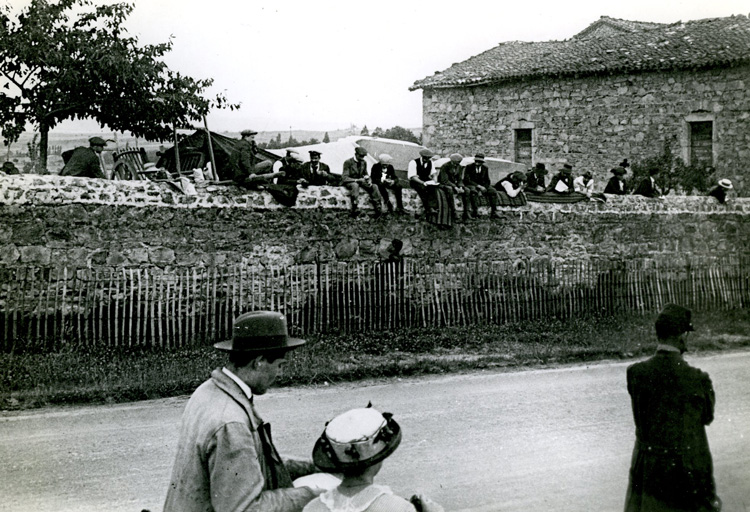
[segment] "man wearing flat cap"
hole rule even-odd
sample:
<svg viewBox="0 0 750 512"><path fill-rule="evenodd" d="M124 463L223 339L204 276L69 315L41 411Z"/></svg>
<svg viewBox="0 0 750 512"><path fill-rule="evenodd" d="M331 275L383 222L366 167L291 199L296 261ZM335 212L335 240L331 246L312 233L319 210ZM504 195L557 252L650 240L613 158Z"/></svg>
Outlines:
<svg viewBox="0 0 750 512"><path fill-rule="evenodd" d="M462 201L462 221L468 221L470 207L468 190L464 187L463 176L464 168L460 165L464 157L458 153L450 154L449 160L442 165L439 172L437 181L448 197L448 205L454 220L456 220L457 216L455 208L455 195L458 194Z"/></svg>
<svg viewBox="0 0 750 512"><path fill-rule="evenodd" d="M693 330L690 310L675 304L667 304L657 317L655 327L658 342L656 354L647 360L631 365L627 370L627 386L631 401L636 430L636 440L632 458L624 512L719 512L722 503L716 494L711 456L705 429L714 419L715 394L708 374L689 365L681 356L687 349L686 341L688 333Z"/></svg>
<svg viewBox="0 0 750 512"><path fill-rule="evenodd" d="M106 141L100 137L93 137L89 139L89 147L80 146L76 148L71 152L64 153L63 156L66 162L64 167L60 172L60 176L72 176L94 178L107 179L102 169L101 154L106 145Z"/></svg>
<svg viewBox="0 0 750 512"><path fill-rule="evenodd" d="M372 205L375 211L374 217L379 218L382 214L382 201L380 193L378 189L372 182L367 170L367 162L365 159L368 151L364 148L359 146L355 148L355 156L345 161L343 165L341 184L350 192L351 204L350 217L357 217L359 213L358 208L358 201L360 194L360 190L365 190L369 197Z"/></svg>
<svg viewBox="0 0 750 512"><path fill-rule="evenodd" d="M213 345L229 355L225 367L213 371L210 378L198 387L189 400L184 410L176 457L164 508L165 512L245 511L272 512L297 512L323 491L307 487L293 488L293 479L318 472L311 460L292 460L281 457L273 444L270 425L264 422L255 409L252 397L265 394L282 369L289 351L301 346L305 340L288 337L286 318L281 313L268 311L253 311L240 316L234 321L232 339Z"/></svg>
<svg viewBox="0 0 750 512"><path fill-rule="evenodd" d="M422 202L425 213L425 217L428 218L434 215L434 210L437 209L434 191L426 183L434 181L434 175L432 161L434 154L430 149L425 148L419 151L419 158L410 161L407 168L407 176L411 188L415 190Z"/></svg>
<svg viewBox="0 0 750 512"><path fill-rule="evenodd" d="M233 181L240 183L252 175L254 167L259 161L257 154L257 146L254 138L257 132L248 129L240 132L241 138L237 143L234 151L230 158L230 164L234 171Z"/></svg>
<svg viewBox="0 0 750 512"><path fill-rule="evenodd" d="M474 162L466 166L464 170L464 184L468 192L473 216L478 218L478 205L480 196L486 197L491 209L490 217L494 219L500 218L497 213L497 208L499 201L497 190L491 186L488 167L484 164L486 156L482 153L477 153L474 158Z"/></svg>
<svg viewBox="0 0 750 512"><path fill-rule="evenodd" d="M309 156L310 160L302 165L302 176L305 181L305 186L313 186L336 185L337 178L331 173L329 166L321 161L321 152L314 150L309 150Z"/></svg>

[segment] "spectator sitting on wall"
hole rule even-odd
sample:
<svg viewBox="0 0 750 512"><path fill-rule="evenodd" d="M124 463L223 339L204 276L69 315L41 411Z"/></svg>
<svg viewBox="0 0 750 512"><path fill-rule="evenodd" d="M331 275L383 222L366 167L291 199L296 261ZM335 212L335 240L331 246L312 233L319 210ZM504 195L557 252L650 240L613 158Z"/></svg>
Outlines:
<svg viewBox="0 0 750 512"><path fill-rule="evenodd" d="M425 148L419 152L420 157L409 162L407 170L407 175L411 188L416 191L422 202L426 219L429 219L437 208L434 190L432 190L429 184L433 182L435 177L433 169L432 158L435 154L430 150Z"/></svg>
<svg viewBox="0 0 750 512"><path fill-rule="evenodd" d="M589 171L587 171L573 180L575 192L577 192L586 195L589 199L602 202L606 201L605 196L601 193L594 192L594 185L593 174Z"/></svg>
<svg viewBox="0 0 750 512"><path fill-rule="evenodd" d="M452 219L454 220L458 219L455 208L455 194L459 194L462 201L462 217L463 221L467 221L470 217L469 213L470 207L468 190L464 187L463 178L463 168L461 167L462 155L458 153L454 153L449 156L449 161L445 162L440 168L437 180L441 189L445 191L448 199L448 205Z"/></svg>
<svg viewBox="0 0 750 512"><path fill-rule="evenodd" d="M553 192L559 194L570 194L574 191L574 187L572 173L572 165L565 163L562 168L558 170L558 173L553 176L547 189L547 192Z"/></svg>
<svg viewBox="0 0 750 512"><path fill-rule="evenodd" d="M284 173L276 179L276 183L279 185L295 186L304 184L302 169L302 160L299 154L296 150L287 150L286 156L273 164L273 168L274 172L280 172Z"/></svg>
<svg viewBox="0 0 750 512"><path fill-rule="evenodd" d="M310 157L310 161L302 164L302 178L306 181L301 185L306 186L338 185L337 179L331 172L329 166L321 161L321 153L311 149L309 152Z"/></svg>
<svg viewBox="0 0 750 512"><path fill-rule="evenodd" d="M8 175L16 175L20 174L20 172L13 162L9 161L5 161L2 167L2 172L3 172Z"/></svg>
<svg viewBox="0 0 750 512"><path fill-rule="evenodd" d="M604 194L626 195L628 191L626 183L623 177L627 173L624 167L617 167L610 170L613 175L609 180L604 190Z"/></svg>
<svg viewBox="0 0 750 512"><path fill-rule="evenodd" d="M725 204L726 200L726 195L727 191L732 190L733 186L732 182L728 179L722 179L718 181L718 185L708 192L708 196L715 197L720 204Z"/></svg>
<svg viewBox="0 0 750 512"><path fill-rule="evenodd" d="M93 137L89 139L89 147L80 146L76 148L71 152L66 152L67 160L64 167L60 172L60 176L72 176L94 178L107 179L102 169L101 154L106 145L106 141L99 137Z"/></svg>
<svg viewBox="0 0 750 512"><path fill-rule="evenodd" d="M378 188L374 186L367 172L366 149L359 146L355 148L355 156L345 161L343 165L341 185L348 190L350 194L351 204L350 217L356 217L359 215L358 206L358 199L360 194L360 190L364 190L368 194L371 203L375 211L374 218L379 218L382 214L381 196Z"/></svg>
<svg viewBox="0 0 750 512"><path fill-rule="evenodd" d="M641 181L633 193L635 195L640 195L649 198L655 198L661 196L661 193L656 183L655 178L659 174L660 170L655 167L649 170L649 176L642 179Z"/></svg>
<svg viewBox="0 0 750 512"><path fill-rule="evenodd" d="M499 204L502 206L521 206L525 205L527 201L524 192L526 186L526 175L521 171L516 171L507 175L496 183L493 188L498 192Z"/></svg>
<svg viewBox="0 0 750 512"><path fill-rule="evenodd" d="M468 189L471 206L474 217L478 217L478 207L479 197L483 196L486 197L491 209L490 218L495 219L499 218L497 212L497 208L499 201L497 190L491 186L488 167L484 165L485 157L484 153L477 153L474 158L474 162L466 166L464 170L464 185Z"/></svg>
<svg viewBox="0 0 750 512"><path fill-rule="evenodd" d="M396 204L396 214L405 214L402 198L402 188L395 173L395 169L391 163L393 158L387 154L382 154L378 156L379 162L373 165L370 172L372 183L377 186L389 213L394 213L394 207L389 197L388 190L392 190Z"/></svg>
<svg viewBox="0 0 750 512"><path fill-rule="evenodd" d="M544 176L548 173L544 163L537 162L534 167L526 175L526 185L525 189L527 193L538 194L543 194L546 189Z"/></svg>

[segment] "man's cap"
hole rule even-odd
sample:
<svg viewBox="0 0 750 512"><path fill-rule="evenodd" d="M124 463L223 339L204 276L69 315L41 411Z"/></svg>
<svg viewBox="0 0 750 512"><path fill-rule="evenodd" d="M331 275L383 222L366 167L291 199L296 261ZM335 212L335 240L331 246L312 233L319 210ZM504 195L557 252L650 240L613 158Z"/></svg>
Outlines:
<svg viewBox="0 0 750 512"><path fill-rule="evenodd" d="M691 323L691 310L682 306L671 303L664 306L657 318L655 324L656 333L659 338L666 338L670 336L677 336L686 332L693 331L694 327Z"/></svg>
<svg viewBox="0 0 750 512"><path fill-rule="evenodd" d="M102 147L106 146L106 141L100 137L97 136L89 138L89 142L90 146L102 146Z"/></svg>
<svg viewBox="0 0 750 512"><path fill-rule="evenodd" d="M359 146L355 148L355 154L357 155L364 156L368 154L368 150L363 147Z"/></svg>
<svg viewBox="0 0 750 512"><path fill-rule="evenodd" d="M731 190L733 187L731 180L727 179L722 179L718 181L718 185L725 189Z"/></svg>
<svg viewBox="0 0 750 512"><path fill-rule="evenodd" d="M378 159L381 164L388 164L393 160L391 156L387 154L383 154L379 155Z"/></svg>
<svg viewBox="0 0 750 512"><path fill-rule="evenodd" d="M484 161L485 159L485 155L482 153L478 153L474 156L474 160L477 161Z"/></svg>
<svg viewBox="0 0 750 512"><path fill-rule="evenodd" d="M299 152L296 150L292 149L288 149L286 150L286 154L287 156L291 156L295 155L299 156Z"/></svg>
<svg viewBox="0 0 750 512"><path fill-rule="evenodd" d="M540 162L537 162L533 168L534 172L542 174L547 174L547 172L545 164Z"/></svg>
<svg viewBox="0 0 750 512"><path fill-rule="evenodd" d="M255 353L260 354L266 352L282 350L291 350L304 344L305 340L297 338L291 338L288 334L286 317L282 313L270 311L252 311L241 315L234 320L232 332L232 339L216 343L214 347L220 350L228 352Z"/></svg>
<svg viewBox="0 0 750 512"><path fill-rule="evenodd" d="M622 167L617 167L610 170L611 173L617 176L621 176L626 174L626 170Z"/></svg>
<svg viewBox="0 0 750 512"><path fill-rule="evenodd" d="M455 163L460 163L463 159L463 155L462 155L458 153L454 153L449 156L450 160Z"/></svg>
<svg viewBox="0 0 750 512"><path fill-rule="evenodd" d="M425 148L425 149L420 150L419 155L426 158L430 158L435 155L434 154L430 149Z"/></svg>
<svg viewBox="0 0 750 512"><path fill-rule="evenodd" d="M287 153L287 157L293 160L298 162L302 162L303 160L299 153L295 151L294 151L290 153Z"/></svg>
<svg viewBox="0 0 750 512"><path fill-rule="evenodd" d="M310 156L321 156L322 153L318 151L314 150L310 150L309 153Z"/></svg>
<svg viewBox="0 0 750 512"><path fill-rule="evenodd" d="M245 129L240 132L240 135L243 137L248 136L257 135L258 132L255 131L250 129Z"/></svg>
<svg viewBox="0 0 750 512"><path fill-rule="evenodd" d="M315 443L312 456L315 466L326 472L339 472L343 470L361 470L379 463L392 454L401 442L402 436L400 427L389 413L381 413L368 405L368 407L349 410L328 422L321 436Z"/></svg>

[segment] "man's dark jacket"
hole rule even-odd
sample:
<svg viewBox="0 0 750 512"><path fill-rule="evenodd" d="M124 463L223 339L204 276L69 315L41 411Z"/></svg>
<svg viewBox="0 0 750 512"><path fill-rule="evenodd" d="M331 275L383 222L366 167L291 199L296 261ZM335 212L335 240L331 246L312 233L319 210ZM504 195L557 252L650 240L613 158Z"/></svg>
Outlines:
<svg viewBox="0 0 750 512"><path fill-rule="evenodd" d="M654 198L660 195L658 191L654 186L650 177L645 177L647 178L643 178L633 193L635 195L639 195L650 198Z"/></svg>
<svg viewBox="0 0 750 512"><path fill-rule="evenodd" d="M464 170L464 184L470 187L480 185L488 189L491 187L489 175L488 167L484 165L477 165L475 162L466 166Z"/></svg>
<svg viewBox="0 0 750 512"><path fill-rule="evenodd" d="M636 441L630 471L630 479L625 508L625 512L708 511L715 510L716 497L712 463L705 427L712 422L714 415L715 394L708 374L687 364L679 353L660 350L650 359L630 366L627 371L627 386L631 399L636 431Z"/></svg>
<svg viewBox="0 0 750 512"><path fill-rule="evenodd" d="M106 177L101 168L101 163L97 154L94 150L89 147L80 146L75 148L60 173L61 176L73 176L105 179Z"/></svg>

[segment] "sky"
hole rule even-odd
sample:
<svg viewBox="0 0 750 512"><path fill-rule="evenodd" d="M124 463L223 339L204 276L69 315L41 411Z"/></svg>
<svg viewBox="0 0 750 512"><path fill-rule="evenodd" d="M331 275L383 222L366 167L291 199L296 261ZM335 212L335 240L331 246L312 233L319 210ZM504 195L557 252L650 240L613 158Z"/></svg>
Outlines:
<svg viewBox="0 0 750 512"><path fill-rule="evenodd" d="M231 103L242 103L239 111L213 110L206 120L213 131L238 131L249 127L257 131L334 130L354 126L419 128L422 124L421 91L408 91L412 83L507 41L541 41L569 39L602 16L631 20L666 23L738 14L749 15L750 5L746 0L629 0L625 1L575 0L498 1L486 0L376 0L368 3L349 0L134 0L135 8L125 26L143 44L158 44L173 38L173 50L164 58L169 68L196 78L214 78L209 96L222 92ZM76 121L59 124L55 131L100 130L97 123ZM13 8L28 6L31 0L9 0Z"/></svg>

